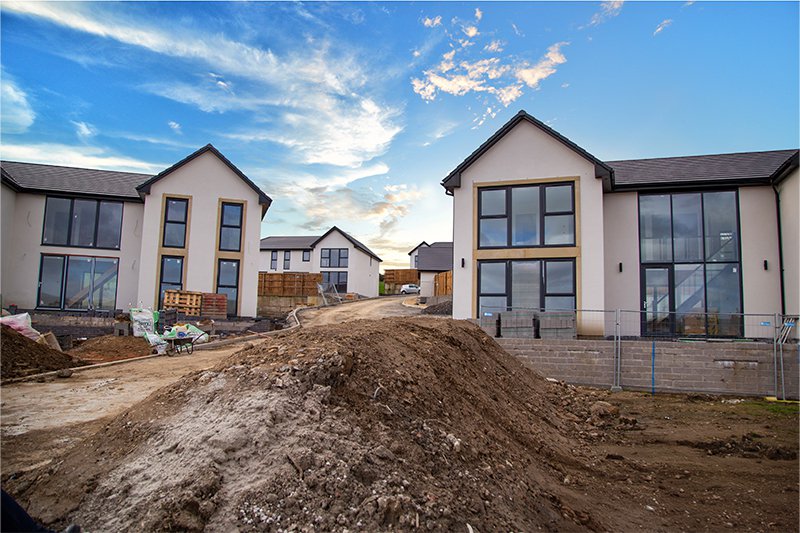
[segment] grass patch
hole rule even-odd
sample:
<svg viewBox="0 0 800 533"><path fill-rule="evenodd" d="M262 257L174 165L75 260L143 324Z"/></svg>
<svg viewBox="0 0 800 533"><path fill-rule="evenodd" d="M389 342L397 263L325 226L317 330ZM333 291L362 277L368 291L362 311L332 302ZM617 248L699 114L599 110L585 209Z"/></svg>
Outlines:
<svg viewBox="0 0 800 533"><path fill-rule="evenodd" d="M763 401L752 400L754 401L748 401L743 404L743 407L751 414L757 415L767 413L782 416L798 416L800 413L800 405L797 403L791 403Z"/></svg>
<svg viewBox="0 0 800 533"><path fill-rule="evenodd" d="M379 295L384 295L385 293L385 282L383 281L379 281Z"/></svg>

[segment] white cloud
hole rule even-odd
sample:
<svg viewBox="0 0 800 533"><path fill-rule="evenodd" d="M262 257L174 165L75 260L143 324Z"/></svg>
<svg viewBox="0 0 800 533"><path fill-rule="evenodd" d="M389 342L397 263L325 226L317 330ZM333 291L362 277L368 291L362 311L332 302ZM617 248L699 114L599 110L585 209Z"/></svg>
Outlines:
<svg viewBox="0 0 800 533"><path fill-rule="evenodd" d="M504 50L502 42L498 40L494 40L484 47L485 51L493 53L499 53Z"/></svg>
<svg viewBox="0 0 800 533"><path fill-rule="evenodd" d="M476 8L475 11L475 17L478 22L482 19L483 13L479 8Z"/></svg>
<svg viewBox="0 0 800 533"><path fill-rule="evenodd" d="M565 89L569 87L570 85L570 84L566 82L561 84L561 88L565 88Z"/></svg>
<svg viewBox="0 0 800 533"><path fill-rule="evenodd" d="M427 18L429 17L424 18L422 22L424 26L430 28L440 26L441 24L442 17L441 16L437 16L434 18Z"/></svg>
<svg viewBox="0 0 800 533"><path fill-rule="evenodd" d="M174 132L178 134L182 134L182 125L174 121L168 121L168 125L170 129Z"/></svg>
<svg viewBox="0 0 800 533"><path fill-rule="evenodd" d="M76 134L81 138L85 139L94 136L97 132L95 127L88 123L81 121L70 121L75 127Z"/></svg>
<svg viewBox="0 0 800 533"><path fill-rule="evenodd" d="M521 31L516 25L517 24L512 23L511 25L513 30L517 36L522 37L526 36Z"/></svg>
<svg viewBox="0 0 800 533"><path fill-rule="evenodd" d="M620 12L624 4L624 0L609 0L601 3L600 6L601 9L599 13L595 13L589 23L589 26L595 26L600 24L611 18L616 17Z"/></svg>
<svg viewBox="0 0 800 533"><path fill-rule="evenodd" d="M193 106L207 112L226 112L232 110L254 111L255 118L274 115L276 106L290 109L274 122L264 121L267 137L294 150L303 162L317 162L355 167L384 152L403 127L398 125L399 113L371 97L365 87L370 77L361 60L353 54L341 53L334 55L329 44L319 41L312 48L300 47L282 57L272 52L228 39L224 35L195 32L174 25L161 29L130 17L125 19L110 14L103 4L75 4L8 2L3 7L21 14L41 18L65 27L135 46L163 55L206 65L211 71L196 83L167 81L145 84L141 88L167 98ZM430 20L433 25L441 24L441 16ZM234 85L232 78L241 82Z"/></svg>
<svg viewBox="0 0 800 533"><path fill-rule="evenodd" d="M537 88L540 82L555 73L557 66L567 61L560 48L570 43L560 42L550 46L545 56L538 61L535 65L523 68L518 68L515 72L516 78L531 88Z"/></svg>
<svg viewBox="0 0 800 533"><path fill-rule="evenodd" d="M0 103L2 106L2 110L0 126L3 132L13 134L26 132L35 121L36 115L29 102L27 94L16 84L13 78L2 71L0 74Z"/></svg>
<svg viewBox="0 0 800 533"><path fill-rule="evenodd" d="M657 35L672 24L672 19L665 19L658 25L653 34L653 37Z"/></svg>
<svg viewBox="0 0 800 533"><path fill-rule="evenodd" d="M479 34L478 29L476 26L468 26L463 28L462 29L462 30L467 37L472 38L478 35Z"/></svg>
<svg viewBox="0 0 800 533"><path fill-rule="evenodd" d="M117 155L104 148L81 145L68 145L52 143L30 144L14 144L4 143L2 149L2 155L4 159L16 160L37 163L133 172L156 173L166 168L171 164L152 163Z"/></svg>
<svg viewBox="0 0 800 533"><path fill-rule="evenodd" d="M688 7L694 4L696 2L693 0L689 0L684 3L683 7Z"/></svg>

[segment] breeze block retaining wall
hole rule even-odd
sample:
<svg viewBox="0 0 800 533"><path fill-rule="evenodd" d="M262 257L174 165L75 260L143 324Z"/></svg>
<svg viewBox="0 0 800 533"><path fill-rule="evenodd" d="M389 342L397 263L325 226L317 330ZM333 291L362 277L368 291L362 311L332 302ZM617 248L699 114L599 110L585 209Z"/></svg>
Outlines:
<svg viewBox="0 0 800 533"><path fill-rule="evenodd" d="M655 358L654 373L652 363L653 343L646 340L623 340L621 346L621 385L623 389L650 390L653 376L656 390L663 392L691 392L754 396L772 396L776 394L772 343L753 342L702 342L657 341L655 345ZM512 338L495 338L500 346L542 375L575 384L603 387L611 387L614 381L614 340L575 340ZM787 398L797 399L799 395L798 375L800 354L797 344L786 344L783 351L783 371ZM780 372L778 382L780 398Z"/></svg>

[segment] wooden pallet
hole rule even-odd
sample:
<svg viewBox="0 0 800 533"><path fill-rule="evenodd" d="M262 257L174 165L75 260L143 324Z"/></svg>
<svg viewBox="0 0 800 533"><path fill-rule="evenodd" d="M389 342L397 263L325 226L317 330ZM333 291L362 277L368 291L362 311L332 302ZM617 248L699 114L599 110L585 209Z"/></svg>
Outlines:
<svg viewBox="0 0 800 533"><path fill-rule="evenodd" d="M223 319L227 318L227 297L225 294L211 293L202 293L201 316L209 318Z"/></svg>
<svg viewBox="0 0 800 533"><path fill-rule="evenodd" d="M190 316L200 316L202 304L203 294L199 292L171 290L166 290L164 296L163 309L175 309L180 312Z"/></svg>

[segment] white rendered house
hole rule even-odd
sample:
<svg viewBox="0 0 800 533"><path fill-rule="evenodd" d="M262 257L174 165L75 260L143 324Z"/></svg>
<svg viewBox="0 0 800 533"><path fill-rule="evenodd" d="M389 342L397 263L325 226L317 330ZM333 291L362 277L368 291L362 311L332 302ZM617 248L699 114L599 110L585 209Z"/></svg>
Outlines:
<svg viewBox="0 0 800 533"><path fill-rule="evenodd" d="M166 289L224 293L228 296L228 315L256 316L260 225L272 200L210 143L156 176L151 175L2 161L2 211L0 287L4 307L15 303L20 309L66 311L125 309L132 306L157 308Z"/></svg>
<svg viewBox="0 0 800 533"><path fill-rule="evenodd" d="M335 226L321 236L272 236L261 239L260 271L276 273L291 272L299 272L322 273L323 283L334 285L339 293L355 293L368 297L378 296L379 284L379 267L382 260L363 244Z"/></svg>
<svg viewBox="0 0 800 533"><path fill-rule="evenodd" d="M642 316L626 334L702 335L771 337L771 328L746 319L742 314L800 314L800 182L797 149L756 152L604 162L522 110L441 181L448 195L453 196L453 318L476 318L494 310L629 310ZM608 325L578 313L578 333L593 335L608 333Z"/></svg>

